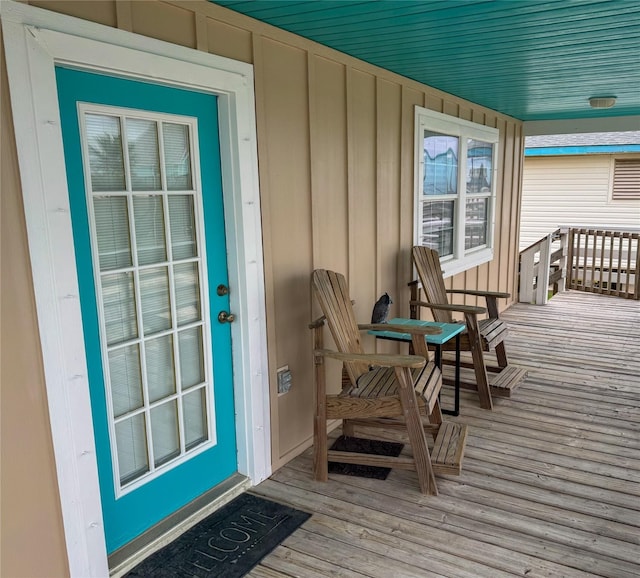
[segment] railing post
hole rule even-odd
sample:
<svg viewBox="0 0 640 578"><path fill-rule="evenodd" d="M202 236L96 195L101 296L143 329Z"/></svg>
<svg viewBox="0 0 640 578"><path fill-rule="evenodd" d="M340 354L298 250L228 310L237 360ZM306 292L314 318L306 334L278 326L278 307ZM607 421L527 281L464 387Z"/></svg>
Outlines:
<svg viewBox="0 0 640 578"><path fill-rule="evenodd" d="M640 300L640 235L634 235L635 243L635 269L634 274L633 295L634 300Z"/></svg>
<svg viewBox="0 0 640 578"><path fill-rule="evenodd" d="M548 234L542 241L540 245L540 253L538 266L535 301L535 304L542 305L546 304L548 301L548 295L550 268L550 258L551 252L552 234Z"/></svg>
<svg viewBox="0 0 640 578"><path fill-rule="evenodd" d="M567 284L569 289L574 289L574 261L575 257L574 252L574 242L575 244L574 234L575 228L570 228L568 232L568 245L567 268Z"/></svg>
<svg viewBox="0 0 640 578"><path fill-rule="evenodd" d="M519 298L519 302L531 303L533 299L533 288L534 266L534 258L537 248L537 244L523 251L520 255L520 277Z"/></svg>
<svg viewBox="0 0 640 578"><path fill-rule="evenodd" d="M559 229L560 244L561 256L559 260L559 268L561 271L561 276L558 282L558 292L562 292L566 290L566 285L568 265L568 245L569 233L568 229Z"/></svg>

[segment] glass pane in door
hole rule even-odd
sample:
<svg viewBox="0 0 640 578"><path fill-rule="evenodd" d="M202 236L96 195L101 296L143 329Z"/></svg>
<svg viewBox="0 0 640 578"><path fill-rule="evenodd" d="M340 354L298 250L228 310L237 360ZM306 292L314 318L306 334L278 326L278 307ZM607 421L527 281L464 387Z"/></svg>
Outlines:
<svg viewBox="0 0 640 578"><path fill-rule="evenodd" d="M86 141L88 148L88 153L91 183L91 187L94 192L105 191L125 191L125 178L120 119L115 116L95 114L85 114L85 121Z"/></svg>
<svg viewBox="0 0 640 578"><path fill-rule="evenodd" d="M124 485L137 479L149 471L149 466L147 448L145 414L140 413L115 424L116 445L117 451L119 470L120 473L119 478L120 483Z"/></svg>
<svg viewBox="0 0 640 578"><path fill-rule="evenodd" d="M182 388L186 389L204 382L205 377L204 370L203 339L201 327L195 327L179 332L179 339L180 372Z"/></svg>
<svg viewBox="0 0 640 578"><path fill-rule="evenodd" d="M143 330L145 337L172 328L171 300L169 288L168 267L155 267L153 268L144 269L139 272L139 279L141 308L143 319Z"/></svg>
<svg viewBox="0 0 640 578"><path fill-rule="evenodd" d="M144 403L143 394L139 347L135 345L123 347L109 352L109 369L114 417L119 417L124 414L141 407Z"/></svg>
<svg viewBox="0 0 640 578"><path fill-rule="evenodd" d="M173 258L175 260L192 258L197 256L195 230L194 200L192 195L171 195L169 198L169 207L171 235L171 243Z"/></svg>
<svg viewBox="0 0 640 578"><path fill-rule="evenodd" d="M115 345L136 338L138 334L137 313L134 279L132 272L125 272L105 275L101 276L104 325L104 335L108 346Z"/></svg>
<svg viewBox="0 0 640 578"><path fill-rule="evenodd" d="M92 188L90 192L95 235L94 246L100 271L99 301L102 324L101 336L108 360L107 382L112 442L116 449L119 486L123 489L183 460L197 448L211 442L212 404L207 388L211 386L211 369L204 352L208 329L203 320L203 280L206 272L201 256L197 214L202 210L200 197L194 189L191 148L192 127L189 123L167 122L162 116L138 118L130 114L92 112L84 114ZM121 126L127 136L123 143Z"/></svg>
<svg viewBox="0 0 640 578"><path fill-rule="evenodd" d="M132 265L127 198L123 196L106 196L94 198L94 211L100 270L104 271L128 267Z"/></svg>
<svg viewBox="0 0 640 578"><path fill-rule="evenodd" d="M167 186L167 190L188 190L192 188L191 164L191 159L189 137L189 133L186 126L172 123L163 123L163 130L164 146Z"/></svg>
<svg viewBox="0 0 640 578"><path fill-rule="evenodd" d="M177 322L179 326L195 322L201 319L200 292L198 265L195 261L174 265L174 276L176 303Z"/></svg>
<svg viewBox="0 0 640 578"><path fill-rule="evenodd" d="M188 394L183 398L183 402L185 419L185 442L188 449L201 443L206 439L207 429L206 393L204 388L200 388Z"/></svg>
<svg viewBox="0 0 640 578"><path fill-rule="evenodd" d="M164 398L172 394L176 391L176 383L173 356L173 335L167 335L156 339L150 340L145 342L147 382L150 402L154 402Z"/></svg>
<svg viewBox="0 0 640 578"><path fill-rule="evenodd" d="M161 188L160 165L158 142L157 123L151 120L126 118L127 141L132 190L141 191L157 190Z"/></svg>
<svg viewBox="0 0 640 578"><path fill-rule="evenodd" d="M176 399L156 407L151 410L151 426L153 443L154 465L157 467L180 455L180 439L178 428L178 416Z"/></svg>
<svg viewBox="0 0 640 578"><path fill-rule="evenodd" d="M166 261L167 257L163 202L163 197L159 195L135 195L133 199L138 265L147 265Z"/></svg>

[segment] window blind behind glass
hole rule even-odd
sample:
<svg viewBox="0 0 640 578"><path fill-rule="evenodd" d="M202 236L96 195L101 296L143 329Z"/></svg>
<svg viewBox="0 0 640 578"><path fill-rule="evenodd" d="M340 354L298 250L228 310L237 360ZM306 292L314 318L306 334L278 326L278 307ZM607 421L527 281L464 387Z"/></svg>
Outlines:
<svg viewBox="0 0 640 578"><path fill-rule="evenodd" d="M209 439L204 343L201 295L201 274L198 247L192 168L190 130L189 125L145 119L87 112L84 118L99 268L102 273L100 278L111 404L121 486L129 483Z"/></svg>

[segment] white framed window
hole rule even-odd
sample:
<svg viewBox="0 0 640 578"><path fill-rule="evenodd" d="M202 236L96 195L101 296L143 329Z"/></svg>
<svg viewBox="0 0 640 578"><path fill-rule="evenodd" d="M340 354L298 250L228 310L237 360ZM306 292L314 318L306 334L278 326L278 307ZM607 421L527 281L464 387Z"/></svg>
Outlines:
<svg viewBox="0 0 640 578"><path fill-rule="evenodd" d="M196 118L82 103L78 105L82 143L101 342L116 496L121 496L215 444L213 400L209 335L206 263L203 240L202 194L197 161L198 141Z"/></svg>
<svg viewBox="0 0 640 578"><path fill-rule="evenodd" d="M414 244L432 247L438 251L445 276L449 276L489 261L493 258L496 184L499 130L425 109L421 107L415 107L415 185Z"/></svg>

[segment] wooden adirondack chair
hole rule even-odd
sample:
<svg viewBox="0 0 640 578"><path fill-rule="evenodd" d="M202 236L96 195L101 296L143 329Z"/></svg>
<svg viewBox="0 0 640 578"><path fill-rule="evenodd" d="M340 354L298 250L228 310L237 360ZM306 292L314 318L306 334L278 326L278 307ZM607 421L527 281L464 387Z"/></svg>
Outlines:
<svg viewBox="0 0 640 578"><path fill-rule="evenodd" d="M345 278L340 274L325 270L315 270L312 276L313 290L325 316L309 325L314 331L314 349L316 400L314 430L314 479L328 481L328 461L405 469L416 469L421 493L437 495L435 473L460 474L467 432L466 425L443 423L438 397L442 382L440 371L432 361L424 338L427 333L436 333L438 329L430 327L414 327L373 324L357 325ZM405 430L414 457L388 457L351 452L329 451L327 447L327 420L343 419L343 434L352 436L354 426ZM412 341L416 355L364 354L359 331L395 328L404 333L412 333ZM343 391L336 395L326 395L324 358L334 358L344 363ZM323 325L327 322L338 351L326 350L323 344ZM434 436L433 449L429 450L426 433Z"/></svg>
<svg viewBox="0 0 640 578"><path fill-rule="evenodd" d="M423 246L413 246L412 256L422 287L426 301L418 301L418 281L411 282L411 318L419 318L418 307L426 307L430 309L435 321L450 323L454 322L452 313L456 312L464 314L466 328L465 333L461 335L460 346L461 351L470 351L472 356L472 364L461 362L462 366L474 368L476 384L461 380L460 386L478 390L481 407L492 410L492 395L510 397L512 393L526 376L526 370L508 364L504 340L507 334L507 326L498 316L497 298L509 298L509 293L468 290L446 290L438 253L434 250ZM486 297L486 308L480 307L449 304L448 295L455 293ZM494 349L498 366L487 367L483 351L489 351ZM452 342L445 345L444 349L453 349L456 345ZM488 312L488 318L479 320L478 315L483 315Z"/></svg>

